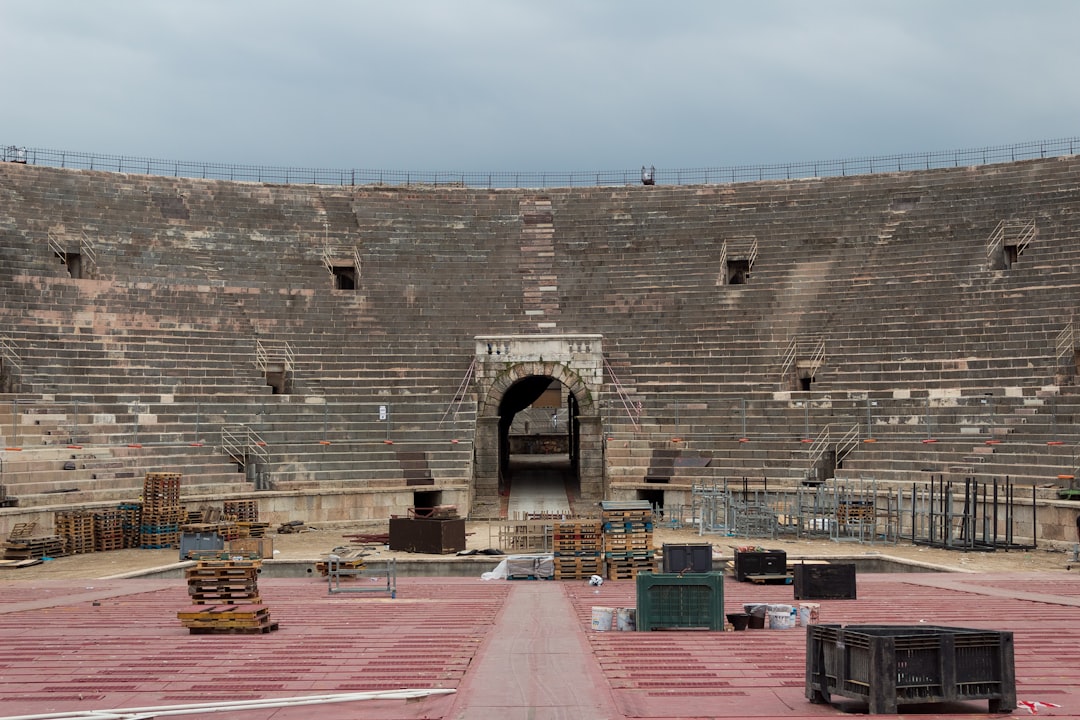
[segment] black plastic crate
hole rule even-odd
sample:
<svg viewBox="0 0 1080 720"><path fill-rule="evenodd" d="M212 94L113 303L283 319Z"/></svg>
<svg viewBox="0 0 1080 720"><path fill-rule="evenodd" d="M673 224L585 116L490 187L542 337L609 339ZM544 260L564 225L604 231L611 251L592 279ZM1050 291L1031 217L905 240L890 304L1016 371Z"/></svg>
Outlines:
<svg viewBox="0 0 1080 720"><path fill-rule="evenodd" d="M666 543L662 546L663 554L663 573L682 573L687 572L700 573L712 571L712 545L707 543L691 544L676 544Z"/></svg>
<svg viewBox="0 0 1080 720"><path fill-rule="evenodd" d="M796 564L793 569L794 599L799 600L856 599L856 564Z"/></svg>
<svg viewBox="0 0 1080 720"><path fill-rule="evenodd" d="M915 626L867 625L845 627L831 624L818 624L807 627L806 668L806 696L811 702L828 703L832 694L867 702L869 713L896 713L899 705L988 699L990 713L1010 712L1016 705L1013 635L1009 632L921 625Z"/></svg>
<svg viewBox="0 0 1080 720"><path fill-rule="evenodd" d="M734 556L735 576L738 581L746 581L749 576L774 575L783 575L787 573L787 563L786 552L782 550L765 550L744 552L736 551Z"/></svg>

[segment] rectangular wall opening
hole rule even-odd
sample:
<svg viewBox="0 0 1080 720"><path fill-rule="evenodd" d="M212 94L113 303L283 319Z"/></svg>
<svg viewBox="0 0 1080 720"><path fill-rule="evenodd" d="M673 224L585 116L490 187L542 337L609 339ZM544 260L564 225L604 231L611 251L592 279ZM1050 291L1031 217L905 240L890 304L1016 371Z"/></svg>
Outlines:
<svg viewBox="0 0 1080 720"><path fill-rule="evenodd" d="M427 511L442 505L442 491L434 490L436 491L413 491L413 508L418 511Z"/></svg>
<svg viewBox="0 0 1080 720"><path fill-rule="evenodd" d="M355 290L357 285L357 276L355 267L348 265L332 266L332 271L334 279L334 288L340 290Z"/></svg>

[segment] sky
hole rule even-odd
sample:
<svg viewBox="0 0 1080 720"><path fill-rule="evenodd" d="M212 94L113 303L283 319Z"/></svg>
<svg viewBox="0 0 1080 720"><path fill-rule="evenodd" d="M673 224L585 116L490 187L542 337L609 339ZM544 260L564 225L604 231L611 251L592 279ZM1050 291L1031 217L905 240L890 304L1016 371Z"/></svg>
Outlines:
<svg viewBox="0 0 1080 720"><path fill-rule="evenodd" d="M1074 72L1080 67L1080 2L1069 0L667 0L352 0L0 0L0 144L156 159L281 167L475 172L616 171L651 165L662 170L844 159L995 146L1080 136L1080 100Z"/></svg>

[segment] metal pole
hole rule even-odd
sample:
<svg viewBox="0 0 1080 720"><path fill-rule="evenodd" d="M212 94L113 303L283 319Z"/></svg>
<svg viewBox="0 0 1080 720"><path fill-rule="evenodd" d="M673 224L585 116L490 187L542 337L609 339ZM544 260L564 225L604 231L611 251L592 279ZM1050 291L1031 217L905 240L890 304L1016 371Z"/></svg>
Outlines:
<svg viewBox="0 0 1080 720"><path fill-rule="evenodd" d="M932 439L931 423L930 406L930 397L928 393L926 400L926 417L927 439Z"/></svg>
<svg viewBox="0 0 1080 720"><path fill-rule="evenodd" d="M284 707L289 707L380 699L395 700L409 700L435 695L454 694L456 689L402 689L395 690L299 697L214 702L180 705L103 710L75 711L4 717L0 720L134 720L170 715L177 715Z"/></svg>

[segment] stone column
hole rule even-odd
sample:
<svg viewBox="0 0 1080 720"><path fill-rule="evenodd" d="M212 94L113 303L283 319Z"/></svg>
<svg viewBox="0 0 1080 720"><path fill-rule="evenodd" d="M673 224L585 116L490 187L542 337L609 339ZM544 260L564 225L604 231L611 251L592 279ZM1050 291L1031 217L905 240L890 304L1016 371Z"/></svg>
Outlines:
<svg viewBox="0 0 1080 720"><path fill-rule="evenodd" d="M474 445L474 475L472 493L472 501L469 513L471 517L499 517L500 501L498 493L499 463L499 416L477 418Z"/></svg>
<svg viewBox="0 0 1080 720"><path fill-rule="evenodd" d="M604 453L605 449L602 416L581 416L577 417L580 433L579 442L580 456L579 475L581 498L584 503L595 503L606 498L607 485L604 473L605 468Z"/></svg>

